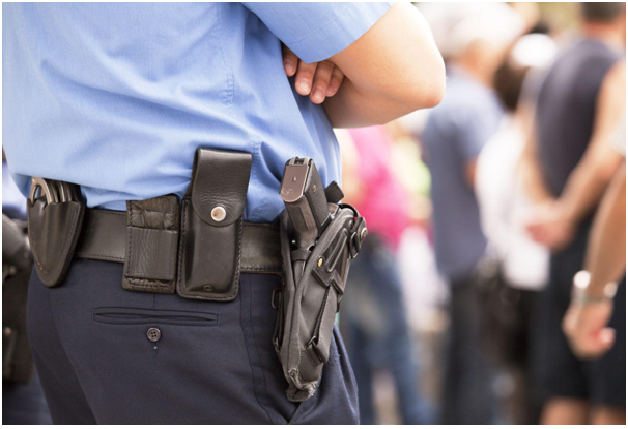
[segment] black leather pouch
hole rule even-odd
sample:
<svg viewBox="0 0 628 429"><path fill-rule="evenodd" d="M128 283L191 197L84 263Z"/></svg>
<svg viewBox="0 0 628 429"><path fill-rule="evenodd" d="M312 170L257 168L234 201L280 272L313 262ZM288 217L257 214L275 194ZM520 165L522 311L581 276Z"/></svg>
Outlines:
<svg viewBox="0 0 628 429"><path fill-rule="evenodd" d="M237 294L239 281L243 218L252 162L252 155L248 153L213 150L199 148L196 152L191 184L182 202L182 215L178 270L177 293L182 297L208 300L227 301L234 299Z"/></svg>
<svg viewBox="0 0 628 429"><path fill-rule="evenodd" d="M48 202L47 196L42 194L36 199L27 201L28 236L35 263L36 271L42 284L49 287L58 286L63 281L75 251L81 229L85 211L85 203L81 201Z"/></svg>
<svg viewBox="0 0 628 429"><path fill-rule="evenodd" d="M179 201L176 195L172 194L145 200L135 200L127 201L127 221L126 248L122 284L123 288L128 290L161 293L175 293L177 250L179 234Z"/></svg>

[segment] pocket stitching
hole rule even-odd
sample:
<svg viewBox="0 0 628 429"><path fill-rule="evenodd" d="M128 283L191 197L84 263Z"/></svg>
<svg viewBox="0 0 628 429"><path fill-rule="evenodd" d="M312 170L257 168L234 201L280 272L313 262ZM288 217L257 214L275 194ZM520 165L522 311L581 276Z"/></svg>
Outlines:
<svg viewBox="0 0 628 429"><path fill-rule="evenodd" d="M220 325L220 315L216 313L184 311L178 310L163 310L121 307L98 307L93 309L92 314L93 321L97 323L113 325L137 325L155 323L159 323L169 325L190 326L207 327ZM179 320L172 318L176 316L205 318L206 320ZM127 315L130 317L112 317L111 314L123 315ZM129 316L137 316L133 319Z"/></svg>

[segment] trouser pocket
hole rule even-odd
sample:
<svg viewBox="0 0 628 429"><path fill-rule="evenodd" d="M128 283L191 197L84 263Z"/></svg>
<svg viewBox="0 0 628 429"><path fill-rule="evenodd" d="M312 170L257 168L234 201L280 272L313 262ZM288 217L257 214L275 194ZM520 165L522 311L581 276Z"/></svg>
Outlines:
<svg viewBox="0 0 628 429"><path fill-rule="evenodd" d="M93 320L98 323L120 325L134 325L156 323L171 325L198 326L219 326L219 314L214 313L202 312L163 310L111 307L100 307L93 310Z"/></svg>

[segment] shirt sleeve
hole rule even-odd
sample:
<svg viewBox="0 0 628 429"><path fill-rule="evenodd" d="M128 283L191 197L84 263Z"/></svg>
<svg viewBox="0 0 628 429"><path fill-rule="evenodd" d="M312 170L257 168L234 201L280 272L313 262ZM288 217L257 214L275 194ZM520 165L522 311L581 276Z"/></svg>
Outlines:
<svg viewBox="0 0 628 429"><path fill-rule="evenodd" d="M391 3L366 3L362 2L348 3L322 2L306 3L308 2L280 3L251 2L243 4L262 20L272 33L291 49L299 58L308 63L324 60L340 52L368 31L373 24L391 8Z"/></svg>

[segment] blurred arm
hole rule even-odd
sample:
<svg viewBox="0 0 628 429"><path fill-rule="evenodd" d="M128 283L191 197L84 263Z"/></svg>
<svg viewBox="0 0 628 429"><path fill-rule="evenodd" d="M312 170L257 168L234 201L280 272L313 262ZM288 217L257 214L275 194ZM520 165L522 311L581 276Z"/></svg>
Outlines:
<svg viewBox="0 0 628 429"><path fill-rule="evenodd" d="M464 173L467 184L471 190L475 189L476 185L476 181L477 165L478 159L477 157L470 160L466 161Z"/></svg>
<svg viewBox="0 0 628 429"><path fill-rule="evenodd" d="M358 167L360 160L360 155L352 138L348 131L344 130L336 130L335 133L341 149L342 165L342 189L345 196L342 201L359 206L364 195L364 187L359 175Z"/></svg>
<svg viewBox="0 0 628 429"><path fill-rule="evenodd" d="M371 27L368 32L341 52L335 55L331 59L343 73L345 77L336 95L325 99L323 106L333 126L337 128L357 127L385 123L416 110L433 107L439 103L444 95L445 87L445 69L443 60L435 45L429 27L416 7L408 3L397 3Z"/></svg>
<svg viewBox="0 0 628 429"><path fill-rule="evenodd" d="M591 234L585 266L591 274L591 279L588 294L598 296L602 295L604 287L610 282L617 281L626 268L626 172L624 164L617 172L613 178L603 199L595 219Z"/></svg>
<svg viewBox="0 0 628 429"><path fill-rule="evenodd" d="M538 205L526 228L535 240L553 251L564 249L571 242L579 222L596 207L608 183L623 159L610 144L612 134L616 131L620 116L625 110L625 67L621 65L612 69L605 78L599 93L596 109L594 129L588 148L569 177L562 195L556 200L543 196L544 192L538 183L529 190L534 198L541 202L546 198L545 203ZM528 161L527 175L539 177L534 171L534 163ZM538 157L532 156L528 153L528 158L536 159L538 164ZM535 150L532 144L527 150ZM533 182L534 178L529 180L528 186Z"/></svg>
<svg viewBox="0 0 628 429"><path fill-rule="evenodd" d="M596 216L591 234L585 266L591 274L587 295L591 297L604 297L604 289L607 284L618 280L625 270L626 264L626 231L625 227L626 217L626 173L625 164L615 175L603 198L600 208ZM613 310L613 304L611 300L603 298L599 301L583 305L573 301L565 315L563 323L563 329L575 354L583 358L594 358L600 356L613 347L615 340L615 331L607 325Z"/></svg>
<svg viewBox="0 0 628 429"><path fill-rule="evenodd" d="M625 111L626 93L625 63L613 67L607 75L602 85L598 100L594 132L587 151L570 176L559 202L565 212L564 216L574 222L578 222L595 208L600 200L608 183L621 164L623 157L614 150L609 143L613 132L615 132L621 116Z"/></svg>
<svg viewBox="0 0 628 429"><path fill-rule="evenodd" d="M533 202L539 204L552 200L553 198L544 181L539 162L537 143L535 133L535 110L532 102L523 102L521 109L521 115L523 127L525 135L525 144L522 153L520 164L521 173L526 193Z"/></svg>

